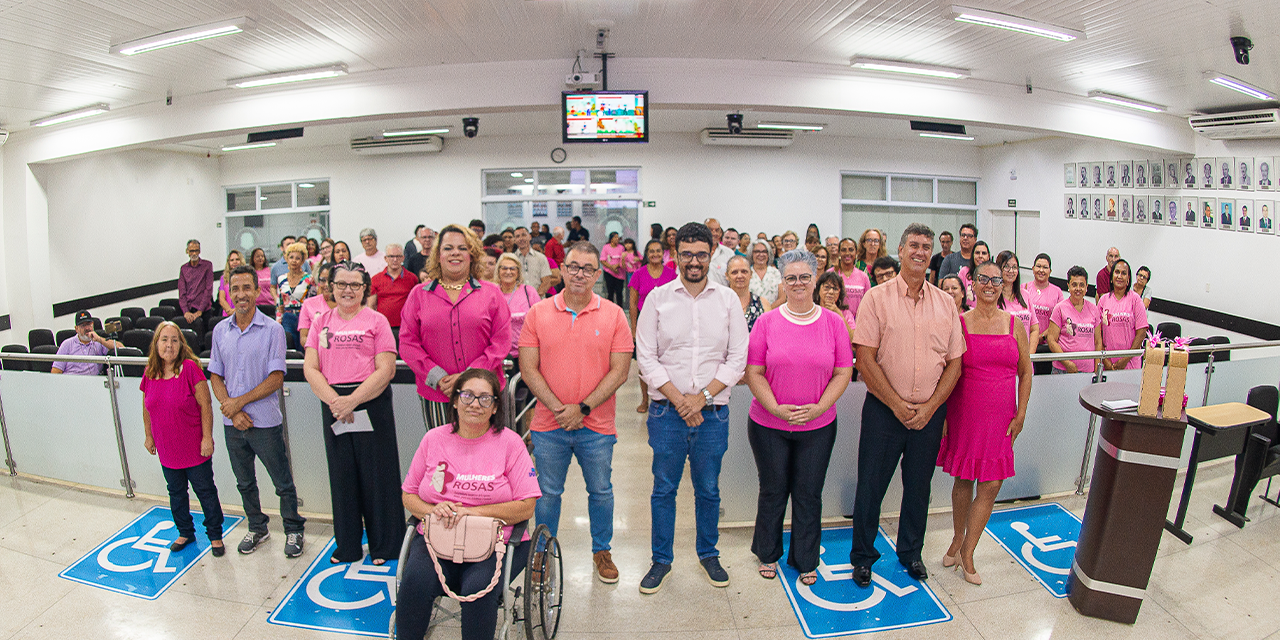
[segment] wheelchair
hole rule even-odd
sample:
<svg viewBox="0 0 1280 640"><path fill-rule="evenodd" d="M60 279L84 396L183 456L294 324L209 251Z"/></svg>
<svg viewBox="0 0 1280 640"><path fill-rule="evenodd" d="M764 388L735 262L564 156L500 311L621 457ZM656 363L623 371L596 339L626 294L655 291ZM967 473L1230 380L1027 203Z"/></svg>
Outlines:
<svg viewBox="0 0 1280 640"><path fill-rule="evenodd" d="M564 587L560 545L546 525L538 525L531 536L527 561L522 572L518 567L513 575L513 559L529 520L514 526L512 540L508 542L501 579L495 589L501 590L495 639L522 638L530 640L551 640L556 636L560 621ZM443 621L461 617L461 606L444 604L453 601L445 595L433 602L417 605L434 607L430 626L425 637L430 638L434 629ZM408 521L397 564L395 586L398 595L412 542L420 520L412 516ZM393 613L389 625L389 639L397 640L396 617ZM408 604L396 601L397 608Z"/></svg>

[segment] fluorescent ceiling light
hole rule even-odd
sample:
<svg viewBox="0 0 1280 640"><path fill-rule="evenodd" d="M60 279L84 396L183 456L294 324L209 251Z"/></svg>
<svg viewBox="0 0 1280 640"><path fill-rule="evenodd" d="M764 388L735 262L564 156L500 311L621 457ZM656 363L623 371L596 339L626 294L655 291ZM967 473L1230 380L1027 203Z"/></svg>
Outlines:
<svg viewBox="0 0 1280 640"><path fill-rule="evenodd" d="M111 109L107 103L98 103L96 104L55 114L39 119L30 122L31 126L38 127L48 126L92 116L107 112Z"/></svg>
<svg viewBox="0 0 1280 640"><path fill-rule="evenodd" d="M786 130L803 131L820 131L824 129L825 124L812 124L779 122L760 122L755 126L760 129Z"/></svg>
<svg viewBox="0 0 1280 640"><path fill-rule="evenodd" d="M1004 29L1021 33L1043 37L1064 42L1085 38L1084 32L1008 14L982 10L956 5L951 6L956 21Z"/></svg>
<svg viewBox="0 0 1280 640"><path fill-rule="evenodd" d="M526 183L530 183L534 182L534 179L532 178L525 178L524 181Z"/></svg>
<svg viewBox="0 0 1280 640"><path fill-rule="evenodd" d="M112 46L109 51L114 54L131 55L241 32L252 27L250 19L242 17L196 26L169 31L133 40Z"/></svg>
<svg viewBox="0 0 1280 640"><path fill-rule="evenodd" d="M349 73L346 64L335 64L321 67L302 69L240 78L228 80L228 86L236 88L249 88L311 80L344 76Z"/></svg>
<svg viewBox="0 0 1280 640"><path fill-rule="evenodd" d="M955 140L970 141L974 140L974 136L940 133L923 132L918 134L922 137L931 138L937 138Z"/></svg>
<svg viewBox="0 0 1280 640"><path fill-rule="evenodd" d="M851 62L851 66L866 70L902 73L949 79L963 79L970 77L970 71L966 69L920 64L907 62L859 57L855 57Z"/></svg>
<svg viewBox="0 0 1280 640"><path fill-rule="evenodd" d="M1088 98L1106 103L1140 110L1149 112L1158 113L1166 111L1167 107L1161 105L1114 94L1107 93L1099 90L1095 90L1088 93Z"/></svg>
<svg viewBox="0 0 1280 640"><path fill-rule="evenodd" d="M524 178L523 173L519 172L514 172L510 173L511 178L512 177L519 178Z"/></svg>
<svg viewBox="0 0 1280 640"><path fill-rule="evenodd" d="M1215 72L1208 72L1203 76L1212 83L1228 88L1260 100L1275 100L1275 95L1270 92L1228 75Z"/></svg>
<svg viewBox="0 0 1280 640"><path fill-rule="evenodd" d="M298 188L314 188L315 186L314 184L310 183L299 183L301 184L297 184Z"/></svg>
<svg viewBox="0 0 1280 640"><path fill-rule="evenodd" d="M385 130L382 135L385 137L410 136L425 135L444 134L449 133L450 127L425 127L423 128L416 128L392 130Z"/></svg>
<svg viewBox="0 0 1280 640"><path fill-rule="evenodd" d="M225 146L221 148L223 152L273 147L276 146L277 142L262 142L260 143L254 143L237 145Z"/></svg>

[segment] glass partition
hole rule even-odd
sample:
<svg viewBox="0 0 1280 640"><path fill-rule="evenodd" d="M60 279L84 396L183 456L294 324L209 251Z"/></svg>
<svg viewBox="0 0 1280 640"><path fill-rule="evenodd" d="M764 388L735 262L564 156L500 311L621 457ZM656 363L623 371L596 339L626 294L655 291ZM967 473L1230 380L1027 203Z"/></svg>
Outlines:
<svg viewBox="0 0 1280 640"><path fill-rule="evenodd" d="M67 481L124 492L123 474L119 456L110 396L104 376L74 376L21 371L4 371L0 384L6 428L18 472ZM130 385L130 381L123 380L122 386Z"/></svg>

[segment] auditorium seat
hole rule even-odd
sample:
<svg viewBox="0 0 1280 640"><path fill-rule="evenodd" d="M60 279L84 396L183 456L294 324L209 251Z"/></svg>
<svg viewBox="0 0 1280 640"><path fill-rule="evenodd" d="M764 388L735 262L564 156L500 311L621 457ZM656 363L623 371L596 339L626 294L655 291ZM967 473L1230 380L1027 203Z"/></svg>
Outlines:
<svg viewBox="0 0 1280 640"><path fill-rule="evenodd" d="M305 376L302 368L288 367L285 373L285 380L292 382L306 382ZM286 352L286 360L302 360L304 356L303 352L289 348Z"/></svg>
<svg viewBox="0 0 1280 640"><path fill-rule="evenodd" d="M120 312L120 316L127 317L136 322L137 319L146 316L146 312L143 308L137 307L128 307L126 308L122 308Z"/></svg>
<svg viewBox="0 0 1280 640"><path fill-rule="evenodd" d="M1188 364L1202 364L1208 362L1208 352L1202 352L1200 353L1189 353ZM1189 346L1200 346L1209 344L1208 340L1204 338L1194 338L1189 341Z"/></svg>
<svg viewBox="0 0 1280 640"><path fill-rule="evenodd" d="M194 352L198 353L201 348L201 340L193 330L189 329L182 329L181 332L187 344L192 350Z"/></svg>
<svg viewBox="0 0 1280 640"><path fill-rule="evenodd" d="M122 333L133 328L133 319L126 316L116 316L114 317L106 318L103 324L119 321L122 325L120 333Z"/></svg>
<svg viewBox="0 0 1280 640"><path fill-rule="evenodd" d="M27 363L29 370L48 373L51 372L53 362L49 361L40 362L32 361ZM31 349L31 353L35 354L56 355L59 347L52 345L37 345Z"/></svg>
<svg viewBox="0 0 1280 640"><path fill-rule="evenodd" d="M175 298L165 298L158 301L158 306L168 306L172 307L176 309L180 309L180 304L179 299Z"/></svg>
<svg viewBox="0 0 1280 640"><path fill-rule="evenodd" d="M28 346L31 350L38 346L45 345L52 345L56 347L60 344L55 341L55 337L52 331L47 329L33 329L28 332Z"/></svg>
<svg viewBox="0 0 1280 640"><path fill-rule="evenodd" d="M137 378L142 378L145 369L145 365L140 364L136 365L121 365L122 376ZM124 347L118 350L118 355L124 357L144 357L148 354L142 348ZM130 332L140 331L149 334L151 331L135 329Z"/></svg>
<svg viewBox="0 0 1280 640"><path fill-rule="evenodd" d="M1231 351L1227 350L1214 352L1214 356L1215 362L1223 362L1230 361ZM1223 344L1230 344L1229 338L1225 336L1211 336L1207 338L1208 344L1220 345Z"/></svg>
<svg viewBox="0 0 1280 640"><path fill-rule="evenodd" d="M202 336L201 345L204 351L211 351L213 344L213 332L209 331Z"/></svg>
<svg viewBox="0 0 1280 640"><path fill-rule="evenodd" d="M133 324L133 329L144 329L154 331L159 325L165 321L164 318L151 316L136 319Z"/></svg>
<svg viewBox="0 0 1280 640"><path fill-rule="evenodd" d="M16 360L2 360L3 370L18 371L25 371L30 370L28 366L29 362ZM28 353L30 352L27 346L18 344L11 344L0 347L0 352L13 353Z"/></svg>
<svg viewBox="0 0 1280 640"><path fill-rule="evenodd" d="M178 309L175 307L164 305L153 307L149 310L148 315L152 317L161 317L167 320L179 315Z"/></svg>
<svg viewBox="0 0 1280 640"><path fill-rule="evenodd" d="M1159 332L1164 339L1175 339L1182 336L1182 328L1179 322L1162 322L1157 325L1156 331Z"/></svg>
<svg viewBox="0 0 1280 640"><path fill-rule="evenodd" d="M58 331L55 338L55 344L60 345L68 339L76 336L76 332L75 329L64 329Z"/></svg>
<svg viewBox="0 0 1280 640"><path fill-rule="evenodd" d="M141 351L140 355L144 355L150 350L150 344L154 334L153 330L145 328L135 328L122 334L120 341L129 347L137 349Z"/></svg>
<svg viewBox="0 0 1280 640"><path fill-rule="evenodd" d="M270 318L275 319L276 315L276 306L273 304L261 304L256 306L262 313Z"/></svg>

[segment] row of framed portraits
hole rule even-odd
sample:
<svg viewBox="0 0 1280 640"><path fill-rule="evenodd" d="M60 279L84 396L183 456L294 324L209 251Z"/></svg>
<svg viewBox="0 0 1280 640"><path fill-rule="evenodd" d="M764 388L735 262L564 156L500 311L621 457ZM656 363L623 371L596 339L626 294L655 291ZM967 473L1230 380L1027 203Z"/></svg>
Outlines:
<svg viewBox="0 0 1280 640"><path fill-rule="evenodd" d="M1246 191L1276 191L1275 163L1280 157L1225 157L1220 158L1190 158L1155 160L1135 160L1083 163L1068 163L1064 165L1064 180L1066 188L1101 189L1212 189Z"/></svg>
<svg viewBox="0 0 1280 640"><path fill-rule="evenodd" d="M1067 219L1095 220L1176 227L1190 227L1264 234L1274 234L1273 215L1277 201L1156 195L1112 194L1066 194L1063 213Z"/></svg>

